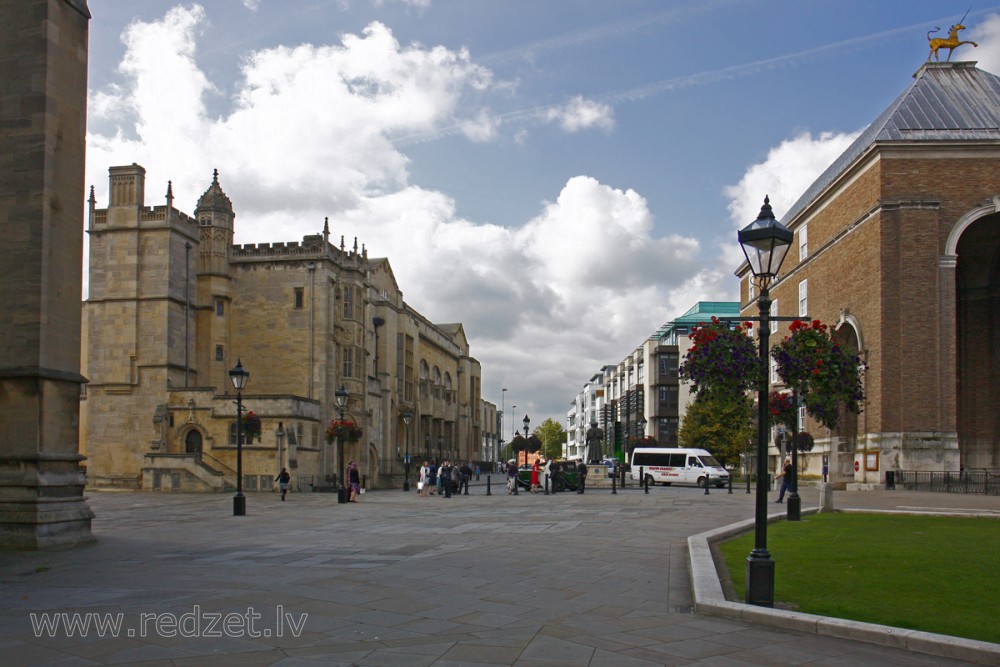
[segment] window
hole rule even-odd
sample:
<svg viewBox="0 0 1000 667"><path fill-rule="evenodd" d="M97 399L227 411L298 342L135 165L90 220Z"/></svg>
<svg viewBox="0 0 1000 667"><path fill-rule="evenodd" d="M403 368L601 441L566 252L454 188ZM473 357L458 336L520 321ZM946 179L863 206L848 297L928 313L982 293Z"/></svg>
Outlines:
<svg viewBox="0 0 1000 667"><path fill-rule="evenodd" d="M294 306L297 310L303 308L304 300L304 288L300 287L296 287L294 290Z"/></svg>
<svg viewBox="0 0 1000 667"><path fill-rule="evenodd" d="M216 312L217 316L222 317L224 314L224 302L221 300L216 300Z"/></svg>
<svg viewBox="0 0 1000 667"><path fill-rule="evenodd" d="M777 362L773 357L769 357L770 371L770 383L774 384L778 383Z"/></svg>
<svg viewBox="0 0 1000 667"><path fill-rule="evenodd" d="M677 440L677 433L679 418L673 417L662 417L658 419L658 439L661 443L668 444L676 444ZM674 455L677 456L684 456L682 455Z"/></svg>
<svg viewBox="0 0 1000 667"><path fill-rule="evenodd" d="M771 304L770 311L770 317L774 318L778 317L779 312L778 303L778 299L774 299ZM770 322L770 333L776 333L778 328L778 322L772 319Z"/></svg>
<svg viewBox="0 0 1000 667"><path fill-rule="evenodd" d="M798 293L799 307L798 314L801 318L808 314L808 280L802 280L798 286Z"/></svg>
<svg viewBox="0 0 1000 667"><path fill-rule="evenodd" d="M659 355L659 373L660 379L675 378L678 376L678 372L679 354L675 352L671 352Z"/></svg>
<svg viewBox="0 0 1000 667"><path fill-rule="evenodd" d="M678 407L679 389L677 386L660 386L658 389L658 397L659 403L668 405L674 407Z"/></svg>
<svg viewBox="0 0 1000 667"><path fill-rule="evenodd" d="M298 425L291 425L291 427L286 430L286 434L289 446L296 446L299 444L298 431Z"/></svg>
<svg viewBox="0 0 1000 667"><path fill-rule="evenodd" d="M216 361L224 361L224 347L221 345L216 345L215 350L215 357Z"/></svg>
<svg viewBox="0 0 1000 667"><path fill-rule="evenodd" d="M405 336L405 345L404 343L405 354L404 401L411 403L414 399L414 338L410 336Z"/></svg>
<svg viewBox="0 0 1000 667"><path fill-rule="evenodd" d="M354 376L353 372L354 368L354 348L346 345L342 350L342 357L343 361L342 368L342 377L353 378Z"/></svg>
<svg viewBox="0 0 1000 667"><path fill-rule="evenodd" d="M752 273L748 274L747 281L747 285L748 303L753 301L755 298L755 286Z"/></svg>
<svg viewBox="0 0 1000 667"><path fill-rule="evenodd" d="M355 319L354 296L355 291L354 286L346 285L343 289L343 298L344 302L343 317L346 319Z"/></svg>
<svg viewBox="0 0 1000 667"><path fill-rule="evenodd" d="M808 255L808 230L806 225L804 225L798 230L799 242L799 262L803 261Z"/></svg>

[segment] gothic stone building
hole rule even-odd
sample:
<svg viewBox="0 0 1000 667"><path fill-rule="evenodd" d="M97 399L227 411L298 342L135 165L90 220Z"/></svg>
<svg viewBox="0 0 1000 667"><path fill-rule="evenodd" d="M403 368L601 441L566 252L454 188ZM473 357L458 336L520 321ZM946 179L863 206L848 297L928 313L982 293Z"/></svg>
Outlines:
<svg viewBox="0 0 1000 667"><path fill-rule="evenodd" d="M89 485L168 490L223 490L235 486L236 452L235 391L228 373L240 361L251 374L242 396L243 406L262 418L261 438L243 445L244 489L269 489L280 467L288 467L298 489L329 487L345 461L356 461L371 486L402 483L404 457L431 441L446 456L474 459L482 439L481 371L460 324L433 324L404 301L387 258L369 258L365 249L331 244L329 227L298 242L233 245L235 212L216 175L190 216L175 208L169 183L164 205L145 206L144 168L135 164L110 168L109 207L98 209L91 189L88 233L90 237L90 288L83 315L83 375L89 379L81 409L81 436ZM343 386L349 394L344 417L362 426L361 440L345 444L343 455L324 436L326 425L340 414L334 393Z"/></svg>
<svg viewBox="0 0 1000 667"><path fill-rule="evenodd" d="M1000 79L967 62L927 63L914 76L914 81L859 137L789 210L783 222L795 233L794 241L771 294L775 301L771 312L780 316L807 314L835 326L837 338L868 365L862 414L846 416L833 433L810 422L805 427L816 436L817 451L828 456L833 483L880 483L889 470L950 470L1000 467L1000 204ZM744 315L756 315L756 297L746 264L738 270ZM788 332L784 321L771 338L776 343Z"/></svg>

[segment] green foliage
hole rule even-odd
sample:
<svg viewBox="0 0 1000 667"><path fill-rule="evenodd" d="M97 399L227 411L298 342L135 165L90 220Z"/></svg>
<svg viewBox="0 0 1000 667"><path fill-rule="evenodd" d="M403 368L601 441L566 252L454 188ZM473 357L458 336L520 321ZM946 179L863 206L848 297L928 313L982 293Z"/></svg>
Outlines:
<svg viewBox="0 0 1000 667"><path fill-rule="evenodd" d="M541 441L541 452L545 458L558 458L562 456L563 447L566 442L566 432L561 423L551 418L547 418L540 426L535 429L534 433Z"/></svg>
<svg viewBox="0 0 1000 667"><path fill-rule="evenodd" d="M707 449L727 468L732 468L738 465L741 453L745 451L755 432L754 414L754 405L745 394L737 394L708 392L697 396L695 402L690 405L678 431L678 440L682 447Z"/></svg>
<svg viewBox="0 0 1000 667"><path fill-rule="evenodd" d="M1000 641L1000 582L995 575L996 555L1000 550L1000 520L993 518L962 518L923 516L826 513L804 516L801 522L777 522L768 528L768 547L777 565L774 596L779 604L803 612L945 634L996 643ZM745 590L746 557L754 545L753 532L720 545L736 591L741 598ZM934 582L932 595L920 582Z"/></svg>

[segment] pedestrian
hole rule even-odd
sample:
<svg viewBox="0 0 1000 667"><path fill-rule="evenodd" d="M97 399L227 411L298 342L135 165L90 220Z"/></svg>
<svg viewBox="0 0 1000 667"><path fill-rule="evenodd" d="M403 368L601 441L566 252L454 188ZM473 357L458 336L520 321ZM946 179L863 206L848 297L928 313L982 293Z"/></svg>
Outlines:
<svg viewBox="0 0 1000 667"><path fill-rule="evenodd" d="M439 475L439 481L443 480L444 498L450 498L452 494L452 481L453 470L449 459L444 459Z"/></svg>
<svg viewBox="0 0 1000 667"><path fill-rule="evenodd" d="M541 468L540 467L539 460L536 456L531 468L530 487L530 493L536 493L539 486L539 476Z"/></svg>
<svg viewBox="0 0 1000 667"><path fill-rule="evenodd" d="M507 474L508 496L514 493L516 488L517 468L516 466L507 465Z"/></svg>
<svg viewBox="0 0 1000 667"><path fill-rule="evenodd" d="M471 462L468 462L460 468L460 478L459 493L463 493L464 489L464 495L468 495L469 482L473 474L473 471L470 465Z"/></svg>
<svg viewBox="0 0 1000 667"><path fill-rule="evenodd" d="M475 477L477 482L480 481L480 477L481 471L480 466L477 464L475 467Z"/></svg>
<svg viewBox="0 0 1000 667"><path fill-rule="evenodd" d="M578 478L577 493L582 494L584 493L587 474L587 466L585 461L581 460L577 467Z"/></svg>
<svg viewBox="0 0 1000 667"><path fill-rule="evenodd" d="M286 468L282 467L280 474L274 480L278 482L281 496L281 501L285 501L287 492L288 492L290 480L290 475Z"/></svg>
<svg viewBox="0 0 1000 667"><path fill-rule="evenodd" d="M436 490L437 482L438 468L436 459L431 459L429 470L427 486L425 487L428 496L435 494Z"/></svg>
<svg viewBox="0 0 1000 667"><path fill-rule="evenodd" d="M791 458L785 457L781 472L776 476L782 480L777 503L783 503L785 492L790 489L790 481L792 470Z"/></svg>
<svg viewBox="0 0 1000 667"><path fill-rule="evenodd" d="M348 475L350 488L349 502L357 502L357 497L360 493L360 474L356 462L351 461Z"/></svg>
<svg viewBox="0 0 1000 667"><path fill-rule="evenodd" d="M547 491L551 488L554 493L554 483L552 463L552 459L547 457L541 471L546 491Z"/></svg>
<svg viewBox="0 0 1000 667"><path fill-rule="evenodd" d="M418 482L418 496L422 496L426 497L428 493L428 482L430 473L430 469L427 460L424 460L420 468Z"/></svg>

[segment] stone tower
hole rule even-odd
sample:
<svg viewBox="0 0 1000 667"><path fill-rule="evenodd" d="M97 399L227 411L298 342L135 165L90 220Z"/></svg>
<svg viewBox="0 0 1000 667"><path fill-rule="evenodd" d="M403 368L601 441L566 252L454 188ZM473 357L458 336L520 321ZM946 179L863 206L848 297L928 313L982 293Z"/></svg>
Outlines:
<svg viewBox="0 0 1000 667"><path fill-rule="evenodd" d="M6 311L0 339L0 547L33 549L71 545L90 540L91 511L83 498L85 479L80 467L79 440L79 398L83 378L80 373L82 241L89 12L85 0L26 0L0 3L0 66L4 73L3 103L0 107L0 127L4 127L0 157L0 295Z"/></svg>
<svg viewBox="0 0 1000 667"><path fill-rule="evenodd" d="M216 169L211 184L199 200L194 212L199 231L197 271L197 303L201 305L197 320L199 334L197 355L198 365L204 372L201 378L201 386L229 387L228 369L235 365L235 356L229 365L229 323L232 319L232 273L229 261L229 254L233 241L235 216L231 201L221 188Z"/></svg>

